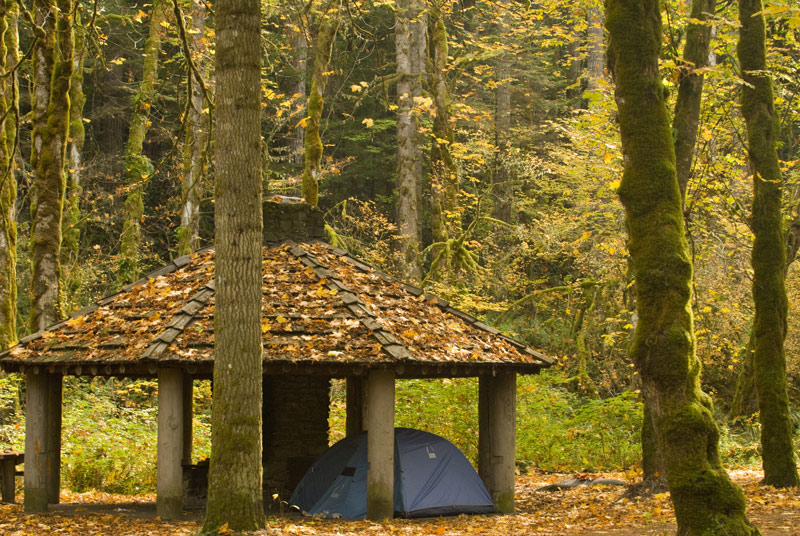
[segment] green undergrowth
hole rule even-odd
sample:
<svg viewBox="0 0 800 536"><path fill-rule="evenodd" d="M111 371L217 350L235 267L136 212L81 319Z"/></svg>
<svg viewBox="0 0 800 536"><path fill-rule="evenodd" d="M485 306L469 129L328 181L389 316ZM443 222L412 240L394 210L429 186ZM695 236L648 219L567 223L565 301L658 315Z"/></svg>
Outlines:
<svg viewBox="0 0 800 536"><path fill-rule="evenodd" d="M95 490L123 494L151 493L155 490L157 430L157 384L153 380L79 379L70 377L65 379L62 445L62 486L75 491ZM641 462L639 441L641 404L637 394L629 391L607 399L595 399L572 392L565 387L565 376L559 372L546 372L539 376L518 376L517 429L517 458L520 471L598 472L634 468ZM458 446L474 464L477 458L478 424L477 408L478 384L477 379L398 380L396 392L396 425L423 429L443 436ZM9 447L24 451L24 382L16 375L0 377L0 449ZM759 440L760 428L753 418L721 425L720 450L727 467L760 466ZM193 460L201 460L210 454L210 382L195 382L195 399ZM333 383L330 419L332 442L344 435L344 382L336 379Z"/></svg>

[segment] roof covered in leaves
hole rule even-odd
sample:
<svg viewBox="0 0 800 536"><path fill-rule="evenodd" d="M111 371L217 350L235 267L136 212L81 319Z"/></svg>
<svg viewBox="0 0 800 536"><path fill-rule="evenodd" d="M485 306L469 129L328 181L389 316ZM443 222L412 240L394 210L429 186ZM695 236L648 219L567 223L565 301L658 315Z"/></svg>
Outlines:
<svg viewBox="0 0 800 536"><path fill-rule="evenodd" d="M300 244L287 242L263 246L263 297L262 324L265 373L305 373L344 376L363 373L372 368L392 368L400 377L453 376L475 375L502 369L531 374L552 364L552 359L506 336L442 300L369 267L343 251L320 242ZM43 367L54 373L102 375L154 375L161 366L179 366L198 376L213 373L214 250L209 248L181 258L41 332L23 338L18 345L0 354L0 364L6 371L22 371L29 367Z"/></svg>

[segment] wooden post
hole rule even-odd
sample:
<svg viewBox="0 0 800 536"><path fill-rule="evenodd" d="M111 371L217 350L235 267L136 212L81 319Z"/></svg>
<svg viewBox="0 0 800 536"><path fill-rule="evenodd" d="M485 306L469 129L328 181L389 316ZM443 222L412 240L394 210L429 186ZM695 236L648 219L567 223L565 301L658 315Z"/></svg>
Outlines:
<svg viewBox="0 0 800 536"><path fill-rule="evenodd" d="M367 480L367 519L374 521L380 521L393 517L394 509L394 415L395 393L395 377L393 371L371 371L367 379L366 386L368 467Z"/></svg>
<svg viewBox="0 0 800 536"><path fill-rule="evenodd" d="M501 513L514 513L516 406L516 373L511 373L499 373L495 376L481 376L479 382L479 472L495 504L496 509Z"/></svg>
<svg viewBox="0 0 800 536"><path fill-rule="evenodd" d="M180 519L182 515L183 503L182 469L181 460L183 453L183 380L183 373L180 369L160 368L158 372L158 428L157 451L157 515L166 520Z"/></svg>
<svg viewBox="0 0 800 536"><path fill-rule="evenodd" d="M183 389L182 393L183 397L183 442L182 465L191 465L192 461L193 435L193 379L189 374L185 374L183 381Z"/></svg>
<svg viewBox="0 0 800 536"><path fill-rule="evenodd" d="M62 374L48 374L48 405L47 456L48 504L56 504L60 503L60 474L61 452L62 412L63 378Z"/></svg>
<svg viewBox="0 0 800 536"><path fill-rule="evenodd" d="M364 379L359 376L348 376L346 380L346 437L360 434L364 429L364 414L363 410L364 400Z"/></svg>
<svg viewBox="0 0 800 536"><path fill-rule="evenodd" d="M47 457L48 421L49 397L48 393L49 383L48 377L43 372L37 373L29 369L26 375L26 423L25 446L24 491L24 512L29 513L46 512L48 503Z"/></svg>

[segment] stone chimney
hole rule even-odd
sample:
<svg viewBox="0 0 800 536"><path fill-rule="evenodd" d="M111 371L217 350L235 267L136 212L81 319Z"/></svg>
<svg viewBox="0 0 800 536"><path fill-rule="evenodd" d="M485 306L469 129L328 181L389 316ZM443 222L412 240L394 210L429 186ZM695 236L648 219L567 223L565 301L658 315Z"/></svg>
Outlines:
<svg viewBox="0 0 800 536"><path fill-rule="evenodd" d="M326 240L322 211L305 203L301 198L275 195L271 197L263 203L263 241L268 242L280 242L284 240L292 240L296 242L308 242L316 240Z"/></svg>

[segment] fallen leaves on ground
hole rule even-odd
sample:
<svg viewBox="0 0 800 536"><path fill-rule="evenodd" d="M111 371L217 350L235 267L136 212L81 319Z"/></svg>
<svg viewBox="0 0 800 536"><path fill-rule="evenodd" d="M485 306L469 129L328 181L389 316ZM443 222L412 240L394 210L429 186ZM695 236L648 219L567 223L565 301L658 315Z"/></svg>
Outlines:
<svg viewBox="0 0 800 536"><path fill-rule="evenodd" d="M627 499L622 497L624 489L620 487L594 486L555 492L539 492L538 488L558 481L570 475L548 474L532 474L519 477L517 488L517 514L501 516L463 516L417 520L395 519L382 523L289 517L269 517L266 529L259 533L265 536L291 535L302 536L398 536L517 535L574 535L607 534L621 536L674 534L673 512L667 492L646 498ZM133 497L95 493L77 494L64 491L61 504L48 514L25 515L20 505L0 505L0 534L7 536L36 536L78 534L88 536L166 536L195 534L200 528L199 514L189 521L169 522L156 519L152 496ZM738 470L731 473L734 480L743 487L748 499L748 517L760 527L764 536L800 536L800 489L777 490L757 484L762 476L758 470ZM604 473L594 477L625 478L622 474Z"/></svg>

